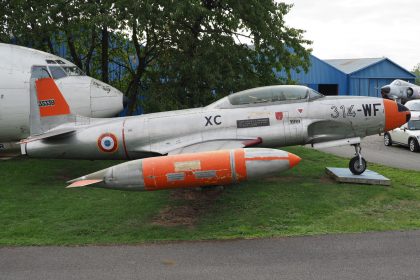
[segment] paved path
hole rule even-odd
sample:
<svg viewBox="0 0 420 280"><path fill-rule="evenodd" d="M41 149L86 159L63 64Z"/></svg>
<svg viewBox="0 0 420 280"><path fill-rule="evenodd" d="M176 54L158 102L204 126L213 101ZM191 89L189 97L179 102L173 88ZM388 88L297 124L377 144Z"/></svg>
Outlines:
<svg viewBox="0 0 420 280"><path fill-rule="evenodd" d="M173 279L309 279L355 279L359 280L366 279L420 279L420 231L332 235L310 237L204 242L187 242L130 246L47 247L32 247L0 248L0 279L55 279Z"/></svg>
<svg viewBox="0 0 420 280"><path fill-rule="evenodd" d="M416 153L410 152L408 148L395 145L391 147L388 147L383 144L383 136L374 135L374 136L365 137L362 141L362 154L369 164L369 162L374 162L393 167L420 171L420 153ZM349 158L349 159L355 155L354 148L350 146L342 146L340 147L336 147L324 149L319 149L319 150L341 156Z"/></svg>

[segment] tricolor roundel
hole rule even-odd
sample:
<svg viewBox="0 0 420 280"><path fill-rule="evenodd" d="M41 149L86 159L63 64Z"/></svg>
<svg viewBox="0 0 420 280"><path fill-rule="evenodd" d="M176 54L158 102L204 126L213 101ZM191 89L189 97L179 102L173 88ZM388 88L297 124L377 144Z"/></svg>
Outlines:
<svg viewBox="0 0 420 280"><path fill-rule="evenodd" d="M114 134L110 133L103 133L98 139L97 144L100 150L100 151L110 153L115 152L118 148L118 142L117 138Z"/></svg>

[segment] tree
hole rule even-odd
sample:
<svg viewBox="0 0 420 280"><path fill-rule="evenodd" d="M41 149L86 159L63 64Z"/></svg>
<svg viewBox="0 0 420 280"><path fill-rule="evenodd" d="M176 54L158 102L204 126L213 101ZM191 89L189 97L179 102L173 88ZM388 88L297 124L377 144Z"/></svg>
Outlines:
<svg viewBox="0 0 420 280"><path fill-rule="evenodd" d="M411 72L415 75L416 75L415 84L420 86L420 63L419 63L415 66L414 66Z"/></svg>
<svg viewBox="0 0 420 280"><path fill-rule="evenodd" d="M12 37L15 43L55 53L58 45L63 44L67 46L68 52L67 57L91 76L97 77L118 87L129 97L129 113L133 112L140 102L146 112L202 106L235 91L257 86L290 82L290 71L294 69L308 70L311 42L303 38L303 30L288 27L283 20L292 6L272 0L251 0L247 1L227 0L124 0L117 1L103 0L57 0L52 2L44 0L0 0L0 10L6 14L0 20L4 29L0 31L0 40L5 41ZM109 62L120 69L117 76L110 79ZM275 73L281 71L287 74L285 78L278 78Z"/></svg>
<svg viewBox="0 0 420 280"><path fill-rule="evenodd" d="M140 77L133 82L137 90L130 93L132 103L137 100L140 93L146 97L141 98L143 106L146 110L153 111L194 107L205 105L216 99L238 90L263 85L283 83L290 81L290 71L299 67L307 70L309 66L309 56L310 50L305 47L311 43L303 38L303 30L286 27L283 17L293 6L269 0L236 1L204 0L168 1L155 1L142 7L140 0L135 6L141 8L130 11L132 20L138 21L136 32L132 27L132 34L142 38L141 43L133 37L132 41L135 46L139 42L137 59L141 65ZM273 71L284 70L287 75L286 79L279 79Z"/></svg>
<svg viewBox="0 0 420 280"><path fill-rule="evenodd" d="M35 5L34 1L15 0L11 1L4 0L0 2L0 6L4 8L4 13L2 16L2 26L4 27L1 31L1 37L4 42L9 42L13 37L13 41L19 44L32 47L43 50L53 52L53 50L50 33L54 29L55 25L52 25L47 13L43 13L44 9L48 11L51 7L50 1L41 0Z"/></svg>
<svg viewBox="0 0 420 280"><path fill-rule="evenodd" d="M13 37L12 42L56 54L59 45L64 44L68 50L68 58L89 75L97 76L98 68L103 80L108 81L109 45L110 39L108 35L110 29L115 28L115 15L112 8L112 1L106 0L58 0L53 2L44 0L37 1L31 0L26 1L20 0L0 1L0 7L4 8L5 13L0 24L5 27L0 34L0 39L4 42L9 42ZM100 66L97 65L98 60L95 56L101 57Z"/></svg>

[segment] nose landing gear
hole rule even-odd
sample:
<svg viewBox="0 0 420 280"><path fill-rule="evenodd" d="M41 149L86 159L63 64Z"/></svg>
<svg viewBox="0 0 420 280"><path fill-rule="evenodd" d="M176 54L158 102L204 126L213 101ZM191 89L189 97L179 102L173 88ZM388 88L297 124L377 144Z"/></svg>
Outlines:
<svg viewBox="0 0 420 280"><path fill-rule="evenodd" d="M360 175L361 174L365 171L367 167L367 163L365 159L362 157L361 152L361 148L360 144L361 143L352 145L355 149L356 156L351 159L349 163L349 168L352 173L356 175Z"/></svg>

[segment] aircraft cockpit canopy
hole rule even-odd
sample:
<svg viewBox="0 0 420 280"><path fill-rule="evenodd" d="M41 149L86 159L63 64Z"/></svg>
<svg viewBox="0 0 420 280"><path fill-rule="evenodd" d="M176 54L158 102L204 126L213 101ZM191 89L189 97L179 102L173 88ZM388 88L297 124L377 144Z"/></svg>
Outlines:
<svg viewBox="0 0 420 280"><path fill-rule="evenodd" d="M85 73L80 69L76 66L72 65L67 65L61 60L47 60L47 63L52 64L59 64L57 65L49 65L48 67L53 78L55 79L59 79L68 76L85 76Z"/></svg>
<svg viewBox="0 0 420 280"><path fill-rule="evenodd" d="M65 63L65 62L61 60L57 60L47 59L46 62L48 66L33 66L32 71L31 78L40 78L51 77L56 80L64 77L73 76L85 76L86 74L75 65L69 65Z"/></svg>
<svg viewBox="0 0 420 280"><path fill-rule="evenodd" d="M222 108L243 107L284 103L306 102L324 97L323 95L305 86L293 85L279 85L275 86L269 86L250 89L238 92L230 95L208 106L218 108Z"/></svg>
<svg viewBox="0 0 420 280"><path fill-rule="evenodd" d="M64 66L48 66L50 70L51 74L54 79L59 79L68 76L83 76L85 75L82 70L75 66L66 66L62 65Z"/></svg>
<svg viewBox="0 0 420 280"><path fill-rule="evenodd" d="M243 106L261 104L279 103L287 102L285 103L294 102L304 102L316 99L323 97L323 95L309 88L304 86L290 85L280 85L276 86L270 86L257 88L246 90L232 94L227 97L230 105L235 106L241 105Z"/></svg>

